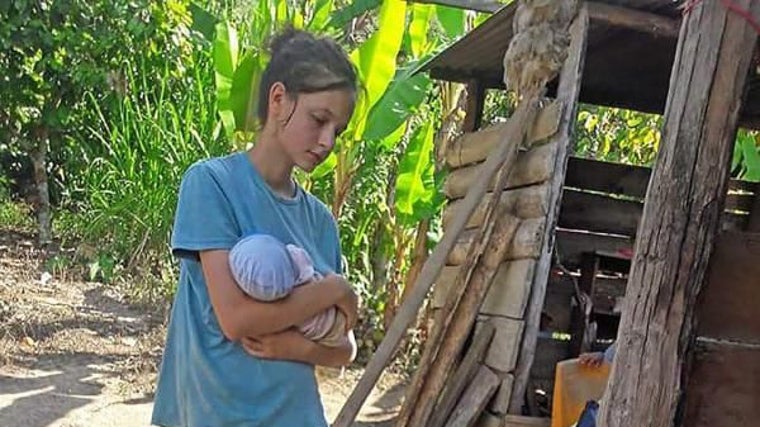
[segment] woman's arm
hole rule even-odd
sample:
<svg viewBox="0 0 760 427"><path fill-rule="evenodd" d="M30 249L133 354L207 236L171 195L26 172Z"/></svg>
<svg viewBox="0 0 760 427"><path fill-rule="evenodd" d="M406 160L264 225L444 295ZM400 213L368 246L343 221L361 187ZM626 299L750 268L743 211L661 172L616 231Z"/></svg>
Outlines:
<svg viewBox="0 0 760 427"><path fill-rule="evenodd" d="M357 298L347 281L340 276L330 275L319 281L297 287L290 295L283 299L273 302L259 302L247 296L236 283L232 275L228 262L229 251L225 250L200 251L200 259L212 306L219 322L223 334L229 339L235 341L251 336L256 337L283 331L308 319L320 312L334 305L339 305L342 311L354 311L347 315L354 320L356 315Z"/></svg>
<svg viewBox="0 0 760 427"><path fill-rule="evenodd" d="M294 329L290 329L277 333L255 338L243 338L241 342L246 351L253 356L268 359L290 360L315 365L334 367L339 367L347 365L356 357L356 345L353 332L349 332L346 340L342 345L334 347L325 346L304 337L302 333Z"/></svg>

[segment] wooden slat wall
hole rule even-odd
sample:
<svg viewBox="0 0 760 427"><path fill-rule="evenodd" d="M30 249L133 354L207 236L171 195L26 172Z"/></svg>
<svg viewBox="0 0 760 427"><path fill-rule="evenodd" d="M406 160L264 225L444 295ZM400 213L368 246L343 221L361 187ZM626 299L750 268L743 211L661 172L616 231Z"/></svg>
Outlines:
<svg viewBox="0 0 760 427"><path fill-rule="evenodd" d="M578 267L581 252L598 251L613 253L632 250L635 236L643 209L643 204L651 171L649 168L571 157L569 161L557 233L557 248L563 264L569 268ZM755 195L760 189L760 184L731 179L723 221L723 230L742 230L746 228Z"/></svg>

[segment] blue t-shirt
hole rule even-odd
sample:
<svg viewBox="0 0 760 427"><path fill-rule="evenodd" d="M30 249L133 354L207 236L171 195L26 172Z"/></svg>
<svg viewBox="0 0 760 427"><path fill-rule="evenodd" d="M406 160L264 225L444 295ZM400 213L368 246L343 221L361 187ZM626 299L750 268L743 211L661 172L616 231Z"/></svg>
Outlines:
<svg viewBox="0 0 760 427"><path fill-rule="evenodd" d="M244 152L196 163L188 170L182 180L171 243L173 253L180 258L180 277L171 315L155 399L152 422L161 426L204 427L260 426L265 427L327 427L312 365L301 363L258 359L245 352L240 344L228 340L222 333L211 304L198 256L199 250L230 249L242 236L255 232L270 234L286 243L292 243L303 248L312 256L315 269L322 274L341 271L341 256L336 223L325 205L299 187L295 198L289 199L276 195L259 174Z"/></svg>

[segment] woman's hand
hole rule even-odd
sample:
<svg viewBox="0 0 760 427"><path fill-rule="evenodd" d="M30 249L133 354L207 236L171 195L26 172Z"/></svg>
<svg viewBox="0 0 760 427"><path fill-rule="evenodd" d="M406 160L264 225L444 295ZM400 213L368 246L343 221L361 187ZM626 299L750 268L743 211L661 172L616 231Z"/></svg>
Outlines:
<svg viewBox="0 0 760 427"><path fill-rule="evenodd" d="M579 356L579 363L583 366L597 368L603 365L604 359L604 353L600 352L593 352L589 353L584 353Z"/></svg>
<svg viewBox="0 0 760 427"><path fill-rule="evenodd" d="M328 347L317 343L306 338L295 328L284 331L259 337L246 337L241 340L241 344L247 353L253 356L265 359L287 360L317 365L336 367L344 366L350 363L355 356L356 350L355 341L351 333L344 344L337 347Z"/></svg>
<svg viewBox="0 0 760 427"><path fill-rule="evenodd" d="M349 283L343 276L332 274L327 276L323 279L331 286L335 287L341 296L335 304L338 309L343 313L346 318L346 332L350 331L356 325L358 313L359 299Z"/></svg>
<svg viewBox="0 0 760 427"><path fill-rule="evenodd" d="M258 337L246 337L241 340L241 344L248 353L254 356L265 359L273 359L299 361L304 362L308 353L308 347L312 342L304 337L296 328L283 331Z"/></svg>

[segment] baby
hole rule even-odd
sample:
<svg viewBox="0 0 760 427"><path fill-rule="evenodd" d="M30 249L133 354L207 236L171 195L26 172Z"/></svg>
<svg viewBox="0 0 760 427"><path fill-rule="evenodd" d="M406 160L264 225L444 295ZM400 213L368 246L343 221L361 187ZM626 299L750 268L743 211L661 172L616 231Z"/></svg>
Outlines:
<svg viewBox="0 0 760 427"><path fill-rule="evenodd" d="M286 297L294 288L322 277L314 268L312 260L305 250L292 244L285 244L272 236L264 234L255 234L243 238L233 247L229 255L229 264L233 275L238 285L247 295L259 301L270 302ZM345 315L334 306L306 321L298 327L305 337L324 345L335 347L342 345L348 340Z"/></svg>

